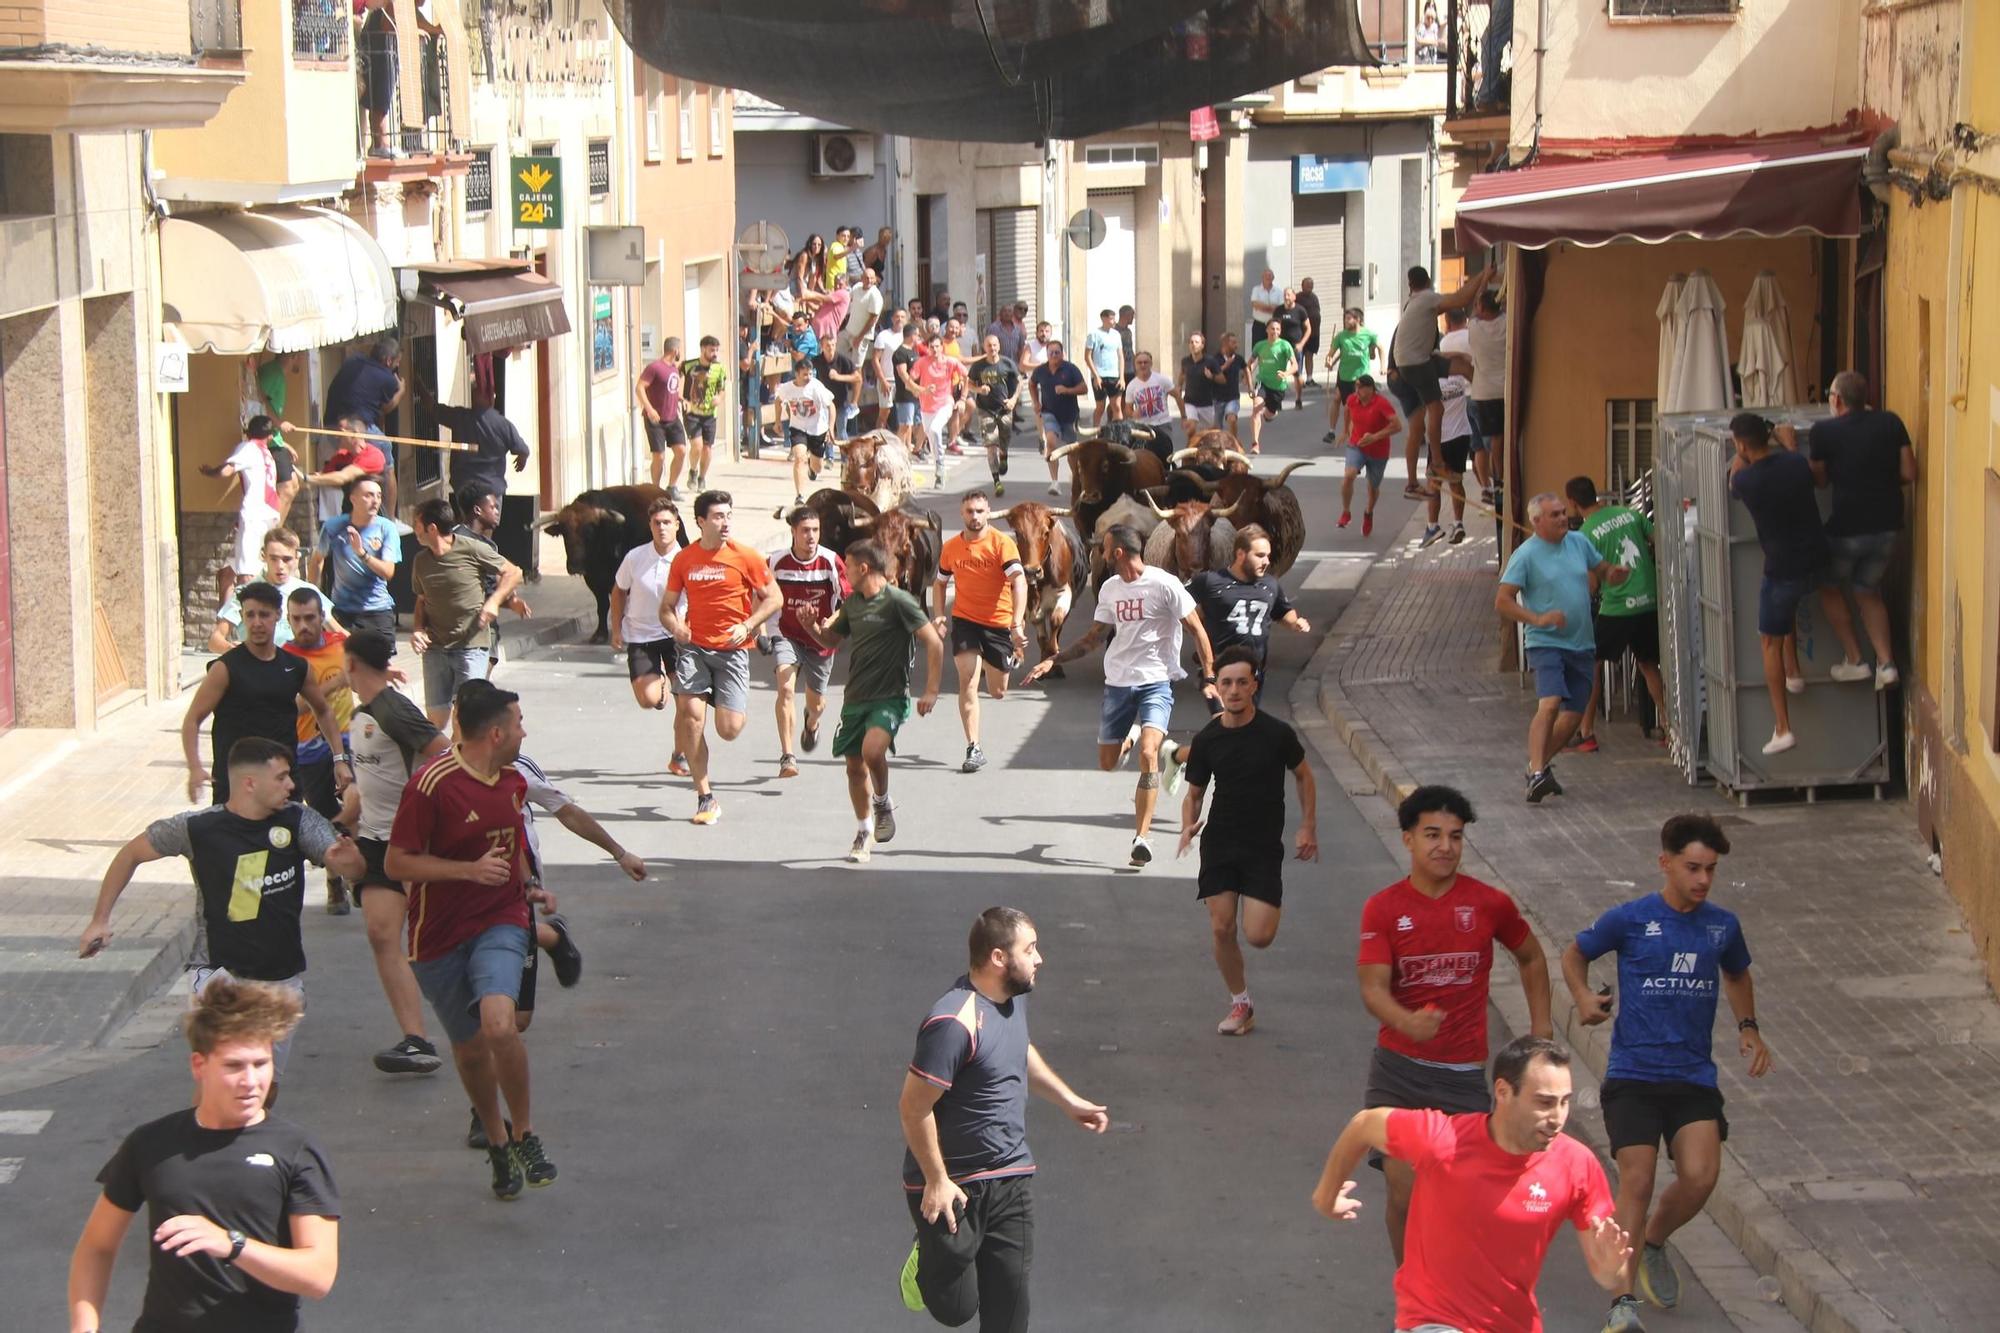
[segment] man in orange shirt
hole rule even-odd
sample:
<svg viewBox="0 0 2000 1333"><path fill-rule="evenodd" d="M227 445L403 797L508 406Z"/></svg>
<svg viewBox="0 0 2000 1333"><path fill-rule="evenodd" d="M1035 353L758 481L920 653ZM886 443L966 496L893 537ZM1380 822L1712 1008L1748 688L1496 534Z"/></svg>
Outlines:
<svg viewBox="0 0 2000 1333"><path fill-rule="evenodd" d="M959 710L968 743L961 772L974 773L987 763L979 745L979 665L983 658L986 689L997 700L1005 697L1009 673L1019 665L1025 648L1023 619L1028 602L1025 572L1014 539L989 524L990 500L984 491L973 491L962 499L963 532L943 544L933 603L941 609L933 624L942 635L948 628L959 687ZM956 601L949 616L944 613L946 587L949 582L957 583Z"/></svg>
<svg viewBox="0 0 2000 1333"><path fill-rule="evenodd" d="M331 626L320 590L303 585L287 597L286 614L292 636L282 650L305 660L309 677L322 693L343 736L323 737L316 717L309 711L301 711L297 716L294 773L297 800L331 821L339 815L342 805L340 794L353 776L344 737L356 703L345 674L344 646L347 633ZM337 916L351 912L348 890L339 876L328 870L326 911ZM336 748L347 771L336 776Z"/></svg>
<svg viewBox="0 0 2000 1333"><path fill-rule="evenodd" d="M696 824L713 825L721 814L708 780L709 754L705 733L708 709L713 708L718 739L734 740L745 726L748 688L748 647L758 627L782 609L783 597L760 553L729 538L733 502L727 491L707 490L697 496L693 506L700 539L679 551L670 565L660 609L660 622L680 645L674 667L676 750L687 757L697 796ZM676 606L684 592L687 604L684 617Z"/></svg>

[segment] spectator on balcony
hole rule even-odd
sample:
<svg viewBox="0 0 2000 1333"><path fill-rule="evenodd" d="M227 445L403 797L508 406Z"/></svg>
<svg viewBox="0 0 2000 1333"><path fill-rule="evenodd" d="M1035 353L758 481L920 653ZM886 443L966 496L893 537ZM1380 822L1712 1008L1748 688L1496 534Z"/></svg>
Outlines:
<svg viewBox="0 0 2000 1333"><path fill-rule="evenodd" d="M1416 62L1430 64L1440 63L1443 59L1443 30L1434 0L1426 0L1417 32Z"/></svg>
<svg viewBox="0 0 2000 1333"><path fill-rule="evenodd" d="M1509 89L1503 82L1502 55L1510 47L1513 34L1513 0L1491 0L1488 20L1481 43L1478 64L1482 79L1477 104L1483 107L1504 107Z"/></svg>
<svg viewBox="0 0 2000 1333"><path fill-rule="evenodd" d="M879 280L886 280L890 253L890 247L895 235L893 228L884 226L880 228L875 242L863 252L863 262L866 267L874 272Z"/></svg>

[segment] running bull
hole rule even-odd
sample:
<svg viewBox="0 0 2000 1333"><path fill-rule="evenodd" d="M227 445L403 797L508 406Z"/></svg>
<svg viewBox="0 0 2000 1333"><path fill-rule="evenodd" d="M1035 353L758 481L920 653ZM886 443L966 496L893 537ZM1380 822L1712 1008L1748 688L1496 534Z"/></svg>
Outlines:
<svg viewBox="0 0 2000 1333"><path fill-rule="evenodd" d="M1029 589L1028 619L1034 624L1041 658L1050 658L1059 650L1061 631L1084 584L1088 564L1078 531L1065 508L1052 508L1038 502L1024 502L1011 507L999 517L1013 530ZM1051 678L1062 678L1063 668L1059 664L1050 671Z"/></svg>
<svg viewBox="0 0 2000 1333"><path fill-rule="evenodd" d="M559 511L542 531L563 537L568 574L581 577L596 599L597 624L589 642L598 645L609 641L608 610L616 573L626 554L651 540L647 515L649 506L667 492L652 484L631 484L586 490ZM674 512L686 540L687 528L677 506Z"/></svg>

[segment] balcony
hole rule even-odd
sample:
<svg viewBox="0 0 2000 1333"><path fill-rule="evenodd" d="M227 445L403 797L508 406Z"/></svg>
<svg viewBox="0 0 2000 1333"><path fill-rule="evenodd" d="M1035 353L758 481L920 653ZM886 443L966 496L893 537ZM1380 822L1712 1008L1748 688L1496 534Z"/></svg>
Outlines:
<svg viewBox="0 0 2000 1333"><path fill-rule="evenodd" d="M157 0L142 7L104 0L21 0L0 7L0 133L42 134L110 132L195 126L208 122L242 81L240 0Z"/></svg>
<svg viewBox="0 0 2000 1333"><path fill-rule="evenodd" d="M413 82L395 61L396 35L363 29L355 39L358 86L357 136L364 149L360 176L364 182L383 183L467 174L473 160L453 115L453 64L444 32L424 30L418 36L419 63L414 81L417 98L404 98ZM295 4L322 3L326 0L294 0Z"/></svg>
<svg viewBox="0 0 2000 1333"><path fill-rule="evenodd" d="M1447 74L1445 129L1452 138L1464 143L1506 144L1510 134L1513 21L1513 0L1447 0L1445 59Z"/></svg>
<svg viewBox="0 0 2000 1333"><path fill-rule="evenodd" d="M1401 119L1439 115L1445 109L1446 69L1443 25L1435 19L1436 5L1430 0L1358 0L1363 39L1379 63L1372 66L1335 66L1302 76L1273 90L1270 102L1253 113L1259 123Z"/></svg>

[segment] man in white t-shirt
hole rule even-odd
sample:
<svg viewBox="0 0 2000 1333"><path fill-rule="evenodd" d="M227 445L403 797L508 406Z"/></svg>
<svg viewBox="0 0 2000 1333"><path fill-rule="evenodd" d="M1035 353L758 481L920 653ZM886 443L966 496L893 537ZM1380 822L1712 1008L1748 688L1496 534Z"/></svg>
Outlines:
<svg viewBox="0 0 2000 1333"><path fill-rule="evenodd" d="M862 358L861 353L872 343L884 306L883 295L879 287L879 277L871 271L863 268L861 282L853 288L847 319L841 330L840 350L845 352L858 363Z"/></svg>
<svg viewBox="0 0 2000 1333"><path fill-rule="evenodd" d="M676 660L676 642L658 619L670 565L686 541L680 517L672 501L663 494L652 501L647 515L651 540L627 553L616 572L610 604L613 652L625 652L634 700L643 708L664 710Z"/></svg>
<svg viewBox="0 0 2000 1333"><path fill-rule="evenodd" d="M1244 345L1249 346L1261 339L1269 323L1283 303L1282 289L1277 285L1274 271L1267 267L1262 271L1260 283L1250 292L1251 324L1246 336Z"/></svg>
<svg viewBox="0 0 2000 1333"><path fill-rule="evenodd" d="M889 312L887 319L874 335L870 357L873 367L865 382L864 393L872 388L877 408L876 429L891 428L891 414L897 382L893 362L894 353L902 347L908 316L906 308L898 307Z"/></svg>
<svg viewBox="0 0 2000 1333"><path fill-rule="evenodd" d="M1186 674L1181 666L1183 626L1192 634L1201 664L1202 693L1215 697L1214 655L1195 600L1177 579L1143 562L1144 538L1133 528L1119 524L1103 534L1103 557L1114 572L1099 589L1094 623L1085 638L1036 664L1022 684L1039 681L1059 664L1095 651L1115 629L1105 657L1105 685L1098 740L1099 765L1107 773L1119 766L1136 742L1140 760L1130 864L1141 868L1152 860L1149 832L1165 764L1170 798L1180 781L1179 747L1167 739L1174 681Z"/></svg>
<svg viewBox="0 0 2000 1333"><path fill-rule="evenodd" d="M812 363L799 356L795 360L792 379L779 385L775 391L775 397L785 426L795 490L795 504L803 504L806 481L817 479L821 463L827 458L829 434L832 428L834 401L831 391L814 377Z"/></svg>
<svg viewBox="0 0 2000 1333"><path fill-rule="evenodd" d="M1127 418L1152 430L1155 437L1146 446L1164 459L1177 448L1172 424L1184 411L1181 389L1171 378L1156 371L1152 354L1146 350L1135 353L1133 377L1125 392Z"/></svg>
<svg viewBox="0 0 2000 1333"><path fill-rule="evenodd" d="M278 524L278 496L275 463L270 451L270 441L276 427L268 416L251 417L244 436L221 465L201 465L202 474L240 486L239 523L229 559L217 572L217 604L226 606L236 582L256 580L262 567L263 536Z"/></svg>
<svg viewBox="0 0 2000 1333"><path fill-rule="evenodd" d="M1498 499L1493 490L1491 461L1497 454L1505 430L1505 379L1507 348L1507 319L1501 308L1498 294L1489 287L1481 292L1467 329L1472 369L1469 397L1474 436L1473 469L1489 507Z"/></svg>

